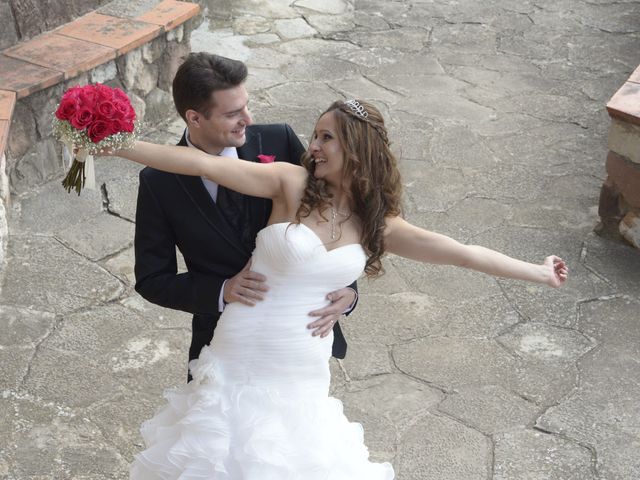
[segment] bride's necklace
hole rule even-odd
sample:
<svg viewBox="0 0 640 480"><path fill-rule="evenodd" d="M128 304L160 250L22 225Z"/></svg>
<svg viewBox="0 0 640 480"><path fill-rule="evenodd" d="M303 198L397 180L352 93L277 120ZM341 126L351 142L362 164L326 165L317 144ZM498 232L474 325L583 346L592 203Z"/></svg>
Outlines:
<svg viewBox="0 0 640 480"><path fill-rule="evenodd" d="M348 214L341 212L340 212L331 205L330 207L331 209L331 225L330 223L331 231L331 235L330 233L331 240L335 240L336 238L336 219L338 215L345 217L349 216L348 215Z"/></svg>

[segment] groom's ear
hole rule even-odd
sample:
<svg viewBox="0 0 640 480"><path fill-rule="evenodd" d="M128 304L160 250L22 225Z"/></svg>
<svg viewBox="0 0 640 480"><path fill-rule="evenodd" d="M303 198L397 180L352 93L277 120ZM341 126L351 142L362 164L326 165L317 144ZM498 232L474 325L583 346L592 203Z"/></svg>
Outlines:
<svg viewBox="0 0 640 480"><path fill-rule="evenodd" d="M191 109L190 109L185 112L185 114L186 122L188 126L199 126L199 124L202 118L202 114L201 114L195 110Z"/></svg>

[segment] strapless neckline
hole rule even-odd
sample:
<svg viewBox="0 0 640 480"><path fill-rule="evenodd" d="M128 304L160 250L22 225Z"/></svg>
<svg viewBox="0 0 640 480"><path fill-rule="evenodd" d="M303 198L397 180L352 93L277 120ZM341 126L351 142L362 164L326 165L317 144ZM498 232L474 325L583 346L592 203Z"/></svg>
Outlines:
<svg viewBox="0 0 640 480"><path fill-rule="evenodd" d="M303 223L285 222L275 222L277 223L270 224L264 227L258 234L259 235L263 232L267 231L273 227L280 226L286 226L287 228L290 226L296 227L300 226L304 227L304 230L308 231L312 236L324 250L328 254L343 249L355 247L363 248L360 243L350 243L336 247L329 250L322 240L315 231Z"/></svg>

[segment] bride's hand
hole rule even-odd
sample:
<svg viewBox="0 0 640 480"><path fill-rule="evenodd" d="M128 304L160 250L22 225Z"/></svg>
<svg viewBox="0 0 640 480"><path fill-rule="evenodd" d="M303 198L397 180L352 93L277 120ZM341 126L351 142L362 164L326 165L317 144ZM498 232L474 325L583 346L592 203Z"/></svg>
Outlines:
<svg viewBox="0 0 640 480"><path fill-rule="evenodd" d="M564 260L559 257L552 255L544 259L543 265L546 269L548 274L547 285L556 288L561 287L565 283L568 278L569 270Z"/></svg>

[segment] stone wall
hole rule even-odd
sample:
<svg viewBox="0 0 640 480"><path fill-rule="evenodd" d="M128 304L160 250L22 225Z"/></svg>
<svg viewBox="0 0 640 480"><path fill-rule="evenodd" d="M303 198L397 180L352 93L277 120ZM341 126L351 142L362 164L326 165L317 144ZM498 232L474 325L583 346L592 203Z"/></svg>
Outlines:
<svg viewBox="0 0 640 480"><path fill-rule="evenodd" d="M140 122L153 125L173 115L173 103L170 91L172 79L181 61L190 51L190 34L202 21L197 4L170 0L114 0L100 9L99 21L103 22L104 33L125 36L129 45L121 43L105 63L93 61L94 68L83 67L83 52L63 52L64 60L48 58L48 62L61 66L62 72L48 69L37 60L32 63L6 56L7 50L0 51L0 64L20 66L18 70L3 68L0 72L0 276L2 274L8 229L8 218L11 196L23 193L56 178L62 179L65 169L62 161L61 146L52 136L52 120L56 106L64 91L72 86L98 82L123 89L130 97ZM48 57L54 57L60 53L42 38L53 35L45 33L33 39L16 44L44 44L49 50ZM76 9L106 3L102 0L81 0L73 2L57 2L74 4ZM42 72L65 79L55 83L28 72ZM50 8L56 1L37 2L40 8ZM8 8L5 1L0 6L0 15L5 23L3 9ZM112 27L114 18L123 25L120 29ZM152 27L154 36L147 36L148 27ZM94 43L90 42L83 48L89 48ZM110 9L117 13L110 17ZM85 17L70 23L76 24Z"/></svg>
<svg viewBox="0 0 640 480"><path fill-rule="evenodd" d="M599 212L601 219L598 232L612 236L621 236L636 248L640 248L640 66L608 103L607 108L611 118L608 140L609 151L606 161L607 178L602 186L599 205Z"/></svg>
<svg viewBox="0 0 640 480"><path fill-rule="evenodd" d="M0 2L0 50L9 47L20 41L26 40L46 31L53 29L70 21L109 2L109 0L76 0L72 1L64 0L6 0Z"/></svg>
<svg viewBox="0 0 640 480"><path fill-rule="evenodd" d="M63 92L71 86L98 82L123 89L130 97L139 119L151 124L157 123L168 116L173 110L173 103L170 91L172 78L182 58L190 52L189 37L193 27L191 21L116 59L71 79L23 98L16 103L11 124L6 155L6 169L11 194L19 194L62 174L61 145L51 136L53 113Z"/></svg>

